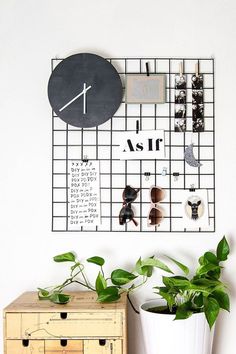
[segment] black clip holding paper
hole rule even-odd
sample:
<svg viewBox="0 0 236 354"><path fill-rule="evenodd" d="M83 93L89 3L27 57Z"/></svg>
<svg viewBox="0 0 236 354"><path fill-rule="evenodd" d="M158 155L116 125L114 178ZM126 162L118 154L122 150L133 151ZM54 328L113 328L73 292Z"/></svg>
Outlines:
<svg viewBox="0 0 236 354"><path fill-rule="evenodd" d="M189 191L191 192L195 192L195 188L193 183L192 185L191 183Z"/></svg>
<svg viewBox="0 0 236 354"><path fill-rule="evenodd" d="M178 173L180 172L173 172L174 180L177 181L180 174Z"/></svg>
<svg viewBox="0 0 236 354"><path fill-rule="evenodd" d="M144 172L144 176L146 177L145 180L148 181L151 174L150 172Z"/></svg>
<svg viewBox="0 0 236 354"><path fill-rule="evenodd" d="M87 155L84 155L82 161L83 162L88 163L89 160L88 159Z"/></svg>

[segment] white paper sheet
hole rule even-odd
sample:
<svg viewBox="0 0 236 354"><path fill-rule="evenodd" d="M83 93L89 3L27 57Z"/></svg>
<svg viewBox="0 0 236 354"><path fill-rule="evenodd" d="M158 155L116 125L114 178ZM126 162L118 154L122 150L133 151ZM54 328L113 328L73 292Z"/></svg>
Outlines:
<svg viewBox="0 0 236 354"><path fill-rule="evenodd" d="M161 158L159 159L165 158L165 147L164 134L164 130L150 130L145 131L139 131L138 134L134 131L123 132L120 135L120 160L141 159L143 160L148 159L156 159Z"/></svg>
<svg viewBox="0 0 236 354"><path fill-rule="evenodd" d="M209 217L208 194L207 189L197 189L194 191L184 190L181 192L182 204L183 226L187 228L188 227L192 228L207 227L209 226Z"/></svg>
<svg viewBox="0 0 236 354"><path fill-rule="evenodd" d="M78 226L83 226L100 225L100 217L101 219L100 210L100 174L99 161L92 161L84 162L80 160L75 161L68 161L68 169L69 173L68 178L69 193L68 198L69 196L68 217L69 215L68 228L70 230L78 230Z"/></svg>

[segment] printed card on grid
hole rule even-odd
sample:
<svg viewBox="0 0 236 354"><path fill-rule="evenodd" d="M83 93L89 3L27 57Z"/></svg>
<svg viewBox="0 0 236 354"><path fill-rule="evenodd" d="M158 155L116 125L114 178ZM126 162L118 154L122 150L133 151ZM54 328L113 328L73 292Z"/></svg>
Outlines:
<svg viewBox="0 0 236 354"><path fill-rule="evenodd" d="M127 132L123 132L120 136L120 149L119 156L121 160L125 160L140 159L144 160L147 159L165 159L165 143L164 138L165 140L164 130L152 130L150 131L140 131L137 133L132 131Z"/></svg>
<svg viewBox="0 0 236 354"><path fill-rule="evenodd" d="M99 161L92 161L84 162L80 160L74 160L72 161L68 161L68 169L69 173L68 178L68 184L69 188L68 199L69 203L68 210L68 230L77 230L81 226L95 226L100 225L101 214L100 209L100 170Z"/></svg>
<svg viewBox="0 0 236 354"><path fill-rule="evenodd" d="M182 205L183 225L185 227L193 228L193 229L201 227L209 227L208 194L207 189L197 189L193 191L185 190L181 192Z"/></svg>

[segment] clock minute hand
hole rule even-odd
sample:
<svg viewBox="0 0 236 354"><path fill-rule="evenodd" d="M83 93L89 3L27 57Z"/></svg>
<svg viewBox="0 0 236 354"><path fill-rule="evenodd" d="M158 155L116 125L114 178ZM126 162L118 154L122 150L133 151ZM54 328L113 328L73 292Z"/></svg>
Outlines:
<svg viewBox="0 0 236 354"><path fill-rule="evenodd" d="M83 87L85 88L83 88L84 92L83 99L83 114L86 114L86 84L85 82Z"/></svg>
<svg viewBox="0 0 236 354"><path fill-rule="evenodd" d="M77 95L62 107L59 109L59 113L60 112L62 111L72 103L81 96L85 94L86 94L86 92L92 87L90 86L89 86L85 89L84 89Z"/></svg>

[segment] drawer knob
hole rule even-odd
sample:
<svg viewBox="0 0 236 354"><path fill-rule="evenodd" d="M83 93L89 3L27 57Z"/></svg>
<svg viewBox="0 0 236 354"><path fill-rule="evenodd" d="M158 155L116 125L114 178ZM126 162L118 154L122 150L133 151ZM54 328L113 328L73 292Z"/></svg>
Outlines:
<svg viewBox="0 0 236 354"><path fill-rule="evenodd" d="M60 315L61 319L66 319L67 317L67 313L65 312L61 312Z"/></svg>
<svg viewBox="0 0 236 354"><path fill-rule="evenodd" d="M60 343L62 347L66 347L67 345L67 340L63 339L60 341Z"/></svg>
<svg viewBox="0 0 236 354"><path fill-rule="evenodd" d="M23 347L28 347L29 345L29 340L25 339L23 339L22 342Z"/></svg>
<svg viewBox="0 0 236 354"><path fill-rule="evenodd" d="M99 339L99 345L101 346L105 346L106 344L106 340L104 339Z"/></svg>

